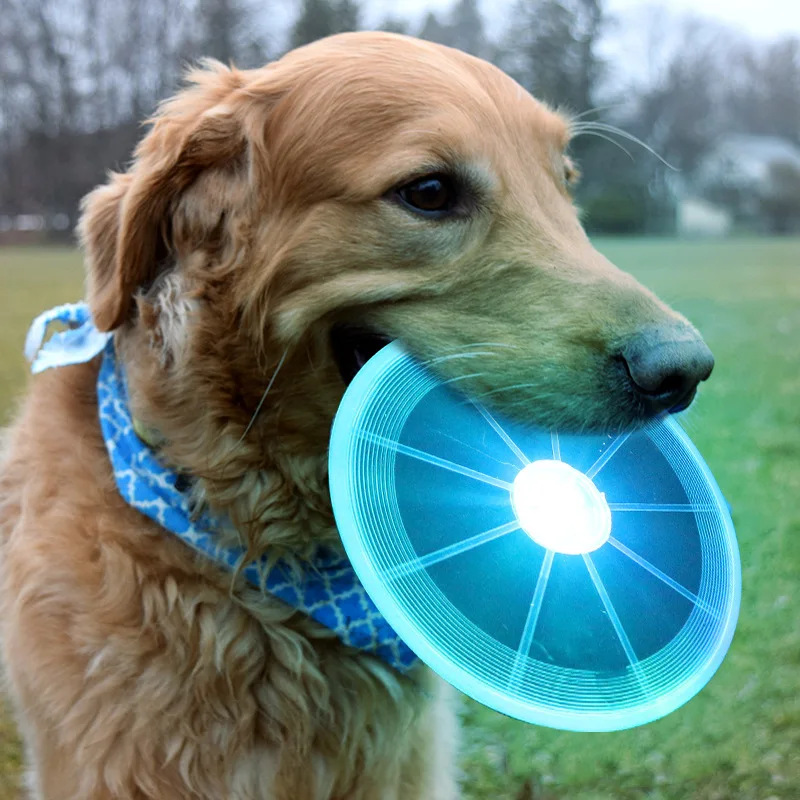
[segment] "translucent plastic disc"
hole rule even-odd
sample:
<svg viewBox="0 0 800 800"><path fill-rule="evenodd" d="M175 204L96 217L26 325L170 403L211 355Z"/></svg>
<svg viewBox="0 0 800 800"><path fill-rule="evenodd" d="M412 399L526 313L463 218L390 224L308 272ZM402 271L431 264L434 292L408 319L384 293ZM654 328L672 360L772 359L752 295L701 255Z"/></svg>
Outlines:
<svg viewBox="0 0 800 800"><path fill-rule="evenodd" d="M422 660L461 691L492 708L525 721L568 730L609 731L643 724L668 714L692 698L713 676L731 643L740 603L740 564L734 530L726 504L707 466L678 423L667 417L631 434L578 436L532 429L492 415L486 408L451 390L395 342L387 346L364 366L349 386L334 422L330 448L330 487L337 525L356 572L381 613Z"/></svg>

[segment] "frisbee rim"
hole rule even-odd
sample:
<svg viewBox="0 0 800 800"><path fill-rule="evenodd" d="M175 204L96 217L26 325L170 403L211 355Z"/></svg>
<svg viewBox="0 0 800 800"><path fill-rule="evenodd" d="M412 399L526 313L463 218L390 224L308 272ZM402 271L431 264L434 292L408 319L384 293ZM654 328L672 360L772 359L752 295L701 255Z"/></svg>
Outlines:
<svg viewBox="0 0 800 800"><path fill-rule="evenodd" d="M513 698L492 688L446 656L420 632L384 584L360 543L361 536L355 514L349 501L350 473L347 462L347 455L356 423L367 396L364 390L395 361L413 357L399 340L385 346L361 368L346 391L333 422L329 447L329 487L335 519L345 551L366 591L389 624L425 664L460 691L492 709L522 721L575 732L607 732L635 727L657 720L678 709L699 693L711 680L727 654L734 636L741 604L741 563L735 531L727 504L710 469L682 427L674 417L664 417L663 422L689 454L711 490L722 525L724 538L732 557L732 597L729 603L723 629L713 648L706 656L702 667L686 677L669 692L625 710L595 711L560 711Z"/></svg>

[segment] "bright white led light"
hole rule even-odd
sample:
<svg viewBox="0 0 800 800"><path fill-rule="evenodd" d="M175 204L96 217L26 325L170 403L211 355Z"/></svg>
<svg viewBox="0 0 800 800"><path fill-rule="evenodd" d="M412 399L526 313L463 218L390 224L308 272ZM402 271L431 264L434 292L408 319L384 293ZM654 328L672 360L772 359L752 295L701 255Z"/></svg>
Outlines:
<svg viewBox="0 0 800 800"><path fill-rule="evenodd" d="M553 460L539 460L529 464L520 471L514 481L511 494L513 507L521 528L536 542L546 549L561 553L578 555L591 552L599 548L608 540L611 530L611 514L605 497L587 476L564 462Z"/></svg>

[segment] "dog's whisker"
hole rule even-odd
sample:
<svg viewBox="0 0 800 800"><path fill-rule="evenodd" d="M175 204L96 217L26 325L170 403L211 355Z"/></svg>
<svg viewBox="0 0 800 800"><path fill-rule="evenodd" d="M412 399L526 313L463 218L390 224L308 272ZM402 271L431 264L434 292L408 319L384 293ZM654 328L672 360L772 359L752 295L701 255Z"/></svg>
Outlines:
<svg viewBox="0 0 800 800"><path fill-rule="evenodd" d="M513 345L508 343L496 342L482 342L478 343L463 345L464 348L485 347L496 347L512 349L519 349L518 345Z"/></svg>
<svg viewBox="0 0 800 800"><path fill-rule="evenodd" d="M460 352L480 347L493 348L519 349L517 345L499 342L475 342L473 343L463 344L451 347L445 350L441 355L447 355L453 351L457 350Z"/></svg>
<svg viewBox="0 0 800 800"><path fill-rule="evenodd" d="M482 356L496 356L501 354L488 350L473 352L461 352L446 354L435 356L423 362L424 366L441 363L450 360L454 360L460 358L472 358ZM486 343L475 343L462 346L467 348L484 347L498 347L512 349L519 349L516 345L488 342Z"/></svg>
<svg viewBox="0 0 800 800"><path fill-rule="evenodd" d="M498 388L481 393L480 397L484 397L493 395L518 389L535 388L536 384L530 383L522 383Z"/></svg>
<svg viewBox="0 0 800 800"><path fill-rule="evenodd" d="M533 383L521 383L502 387L477 394L473 399L480 400L486 397L507 392L524 389L536 389L540 385ZM539 391L536 395L536 399L542 399L548 397L559 397L558 393L552 392L543 392ZM528 397L521 398L519 402L529 402L535 398Z"/></svg>
<svg viewBox="0 0 800 800"><path fill-rule="evenodd" d="M625 103L619 102L601 105L591 108L577 114L571 115L570 120L579 120L588 116L594 113L597 113L615 108L622 107Z"/></svg>
<svg viewBox="0 0 800 800"><path fill-rule="evenodd" d="M451 360L454 360L462 358L474 358L482 356L494 356L498 354L487 351L478 351L470 353L460 353L436 357L427 361L425 365L437 364Z"/></svg>
<svg viewBox="0 0 800 800"><path fill-rule="evenodd" d="M447 361L472 358L482 355L493 356L498 354L486 351L475 353L457 353L446 355L435 356L420 363L427 368L432 365L436 365Z"/></svg>
<svg viewBox="0 0 800 800"><path fill-rule="evenodd" d="M252 428L262 408L268 394L272 388L277 377L284 363L288 353L288 347L282 355L274 372L250 420L240 438L237 442L236 446L242 443Z"/></svg>
<svg viewBox="0 0 800 800"><path fill-rule="evenodd" d="M595 121L589 121L578 124L575 129L579 134L589 132L604 131L608 133L615 134L632 142L640 146L655 157L671 170L676 171L681 171L669 162L655 150L637 137L616 126Z"/></svg>
<svg viewBox="0 0 800 800"><path fill-rule="evenodd" d="M484 373L480 372L478 373L472 373L454 377L446 380L441 383L441 385L447 385L461 381L470 379L483 377Z"/></svg>
<svg viewBox="0 0 800 800"><path fill-rule="evenodd" d="M635 159L629 150L620 143L611 137L595 131L586 131L584 132L578 132L575 136L580 136L582 135L598 137L611 143L623 151L631 160L635 162Z"/></svg>

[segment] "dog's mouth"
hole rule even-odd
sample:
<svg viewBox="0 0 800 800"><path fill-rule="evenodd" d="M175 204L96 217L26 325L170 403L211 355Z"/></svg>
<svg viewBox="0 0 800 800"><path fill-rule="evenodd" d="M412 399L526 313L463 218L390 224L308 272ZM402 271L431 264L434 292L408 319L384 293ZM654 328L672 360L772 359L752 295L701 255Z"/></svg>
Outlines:
<svg viewBox="0 0 800 800"><path fill-rule="evenodd" d="M672 407L668 410L668 414L677 414L682 412L689 408L689 407L693 402L697 394L697 390L694 389L683 399L677 404Z"/></svg>
<svg viewBox="0 0 800 800"><path fill-rule="evenodd" d="M331 328L330 339L333 355L343 382L348 386L364 365L383 348L392 341L392 337L360 324L352 323L337 323ZM669 408L665 409L667 414L675 414L685 411L692 403L696 394L696 389L690 392ZM645 418L652 416L653 410L649 408L643 411Z"/></svg>
<svg viewBox="0 0 800 800"><path fill-rule="evenodd" d="M362 326L351 324L337 324L332 328L330 336L333 354L343 381L348 385L366 362L384 347L392 341L391 337L381 334Z"/></svg>

